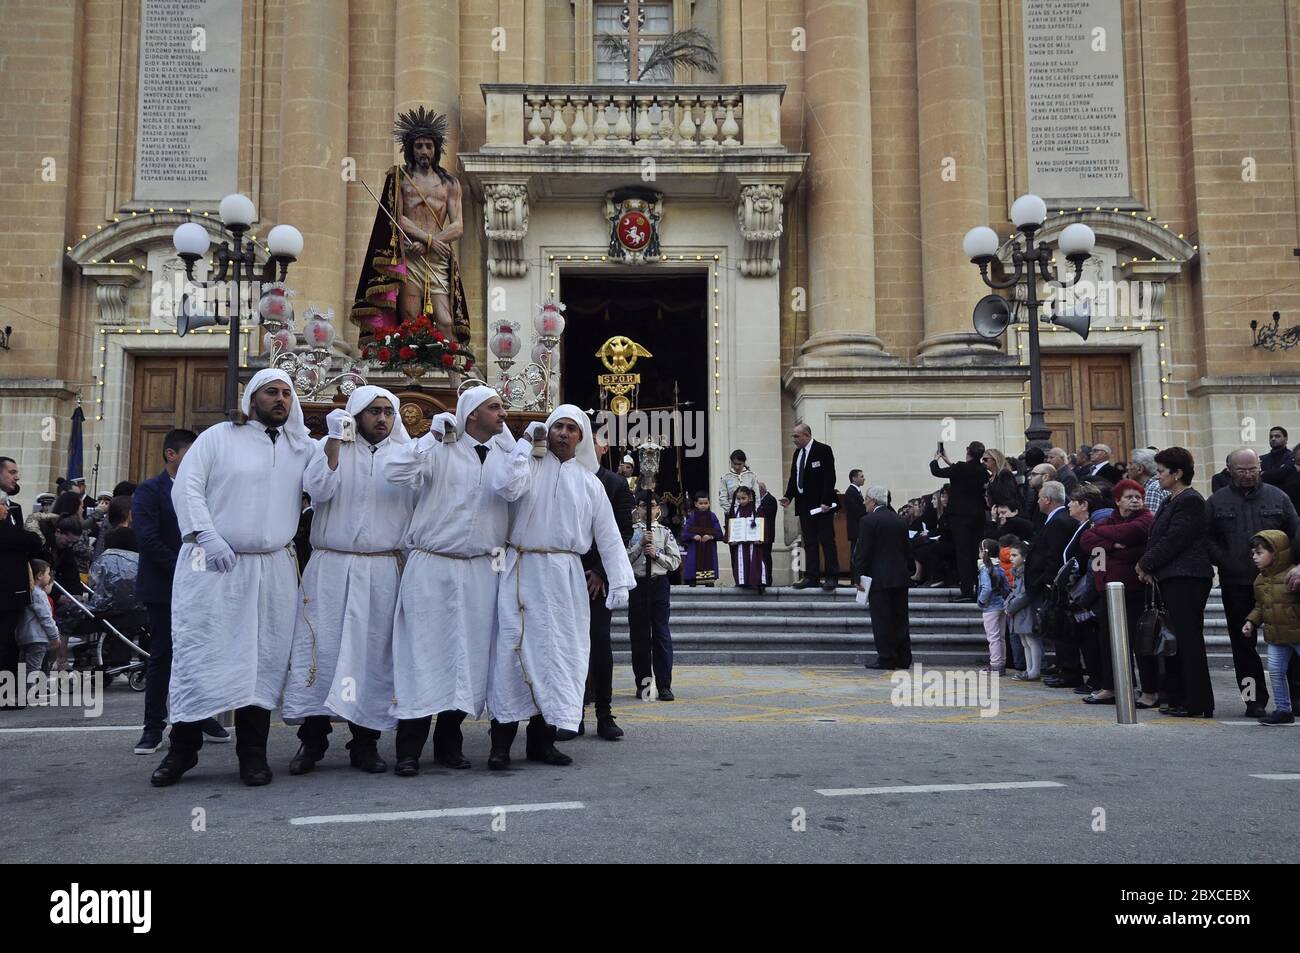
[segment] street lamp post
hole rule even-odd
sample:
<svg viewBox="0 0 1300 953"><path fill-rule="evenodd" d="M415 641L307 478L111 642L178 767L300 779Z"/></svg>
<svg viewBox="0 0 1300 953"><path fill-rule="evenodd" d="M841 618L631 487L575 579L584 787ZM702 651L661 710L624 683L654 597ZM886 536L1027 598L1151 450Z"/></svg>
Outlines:
<svg viewBox="0 0 1300 953"><path fill-rule="evenodd" d="M252 201L242 194L231 194L222 199L219 208L220 219L233 238L233 243L222 243L217 250L218 271L215 277L201 283L194 281L193 266L207 253L210 243L207 231L196 222L182 223L174 232L173 241L177 254L185 263L187 280L203 288L212 288L233 279L233 296L228 303L229 343L225 393L226 413L233 419L238 410L239 341L242 305L242 283L257 281L255 242L244 237L257 215ZM302 253L303 238L299 230L290 225L282 224L273 227L267 237L267 248L270 254L264 266L260 280L267 283L285 279L289 265ZM205 323L227 323L216 318Z"/></svg>
<svg viewBox="0 0 1300 953"><path fill-rule="evenodd" d="M1001 244L996 232L984 225L969 230L963 240L963 251L978 268L987 287L999 290L1012 288L1025 280L1030 354L1030 423L1025 432L1028 447L1050 450L1051 429L1046 425L1043 403L1038 318L1040 303L1037 285L1039 280L1069 288L1081 279L1083 266L1091 254L1095 243L1094 231L1083 223L1074 223L1064 229L1059 240L1059 249L1074 266L1073 277L1062 282L1048 270L1053 255L1047 244L1035 244L1034 236L1046 219L1046 204L1038 196L1027 193L1012 203L1011 219L1022 238L1013 247L1014 276L999 281L990 278L989 269ZM1011 320L1004 299L992 294L977 305L974 320L977 332L985 337L996 338ZM1088 325L1071 322L1066 325L1086 339Z"/></svg>

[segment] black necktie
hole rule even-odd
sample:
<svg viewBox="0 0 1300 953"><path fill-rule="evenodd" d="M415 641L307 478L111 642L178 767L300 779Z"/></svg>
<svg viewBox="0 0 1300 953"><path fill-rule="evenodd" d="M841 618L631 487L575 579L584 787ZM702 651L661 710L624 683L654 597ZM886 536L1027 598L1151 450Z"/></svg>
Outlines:
<svg viewBox="0 0 1300 953"><path fill-rule="evenodd" d="M489 447L485 445L476 445L474 449L477 453L481 464L485 461L486 456L489 450Z"/></svg>
<svg viewBox="0 0 1300 953"><path fill-rule="evenodd" d="M278 429L267 429L266 433L274 445L278 439L279 433Z"/></svg>

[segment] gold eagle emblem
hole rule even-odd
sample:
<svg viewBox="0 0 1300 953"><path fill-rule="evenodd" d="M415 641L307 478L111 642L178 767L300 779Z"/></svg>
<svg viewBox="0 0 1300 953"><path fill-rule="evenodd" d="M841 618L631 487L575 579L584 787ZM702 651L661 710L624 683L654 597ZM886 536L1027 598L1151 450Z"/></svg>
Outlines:
<svg viewBox="0 0 1300 953"><path fill-rule="evenodd" d="M626 336L619 335L609 338L595 354L611 373L620 374L627 373L641 357L653 357L649 351Z"/></svg>

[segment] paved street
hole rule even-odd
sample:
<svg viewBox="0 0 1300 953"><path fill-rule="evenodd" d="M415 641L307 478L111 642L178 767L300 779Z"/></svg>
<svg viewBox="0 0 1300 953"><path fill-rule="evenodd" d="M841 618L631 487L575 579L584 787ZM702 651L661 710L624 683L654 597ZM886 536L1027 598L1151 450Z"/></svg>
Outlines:
<svg viewBox="0 0 1300 953"><path fill-rule="evenodd" d="M361 775L346 764L346 726L336 726L327 760L308 777L290 777L286 767L297 745L292 729L273 719L270 756L276 779L268 788L250 789L238 783L233 745L205 747L199 765L174 789L156 790L147 781L160 756L132 755L143 697L114 684L98 720L64 708L0 713L0 800L34 820L0 829L0 849L7 862L686 861L825 861L1234 862L1276 860L1275 844L1300 837L1300 818L1290 809L1300 784L1300 731L1246 724L1237 703L1229 704L1232 674L1220 665L1214 672L1221 719L1192 722L1139 711L1140 726L1116 726L1114 708L1083 706L1071 692L1001 681L997 716L982 718L976 708L897 708L889 676L851 668L681 667L675 681L676 703L638 702L626 667L616 671L616 711L628 734L619 744L585 736L561 746L576 758L572 768L549 768L524 762L522 731L511 772L486 772L487 723L467 724L468 773L426 768L417 779ZM992 790L917 790L919 785L1002 785ZM1296 780L1265 780L1251 775L1290 773ZM380 751L392 762L392 736L385 736ZM192 830L199 808L207 830Z"/></svg>

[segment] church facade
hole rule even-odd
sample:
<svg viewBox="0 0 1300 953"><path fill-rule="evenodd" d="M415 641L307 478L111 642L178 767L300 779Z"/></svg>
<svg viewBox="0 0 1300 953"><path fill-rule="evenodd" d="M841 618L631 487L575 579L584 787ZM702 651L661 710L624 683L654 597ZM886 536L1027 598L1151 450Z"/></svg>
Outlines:
<svg viewBox="0 0 1300 953"><path fill-rule="evenodd" d="M682 407L700 423L686 472L712 495L734 448L779 497L790 462L789 426L800 419L835 448L841 487L852 467L904 497L935 489L926 467L939 439L953 456L972 438L1013 455L1023 449L1029 396L1024 323L991 340L974 333L970 311L989 290L960 248L967 229L988 223L1006 240L1014 198L1032 190L1047 200L1046 242L1077 220L1093 227L1098 244L1087 266L1089 337L1044 324L1043 388L1054 445L1106 442L1124 460L1132 447L1182 445L1194 452L1201 486L1237 445L1265 446L1269 426L1300 424L1300 372L1269 327L1300 322L1300 5L1294 0L1083 0L646 0L637 5L641 60L676 31L699 29L717 52L717 72L668 65L631 83L605 37L626 35L625 3L582 0L9 0L3 52L0 195L9 225L0 236L0 298L12 345L0 355L0 453L18 458L27 486L49 487L64 467L68 418L81 400L88 462L100 447L99 487L156 470L151 448L172 425L203 426L221 418L226 329L173 333L183 269L170 244L177 224L196 220L221 241L215 210L222 193L240 190L257 206L256 236L285 221L302 230L305 251L288 273L298 308L334 309L342 352L355 349L357 330L347 320L376 210L370 194L399 156L391 132L396 113L423 103L450 118L445 167L460 176L466 197L459 257L477 353L494 383L501 369L488 346L504 322L532 356L538 305L564 302L567 328L554 355L553 397L595 407L602 399L593 346L618 333L641 343L639 407ZM240 353L256 360L262 333L248 329Z"/></svg>

